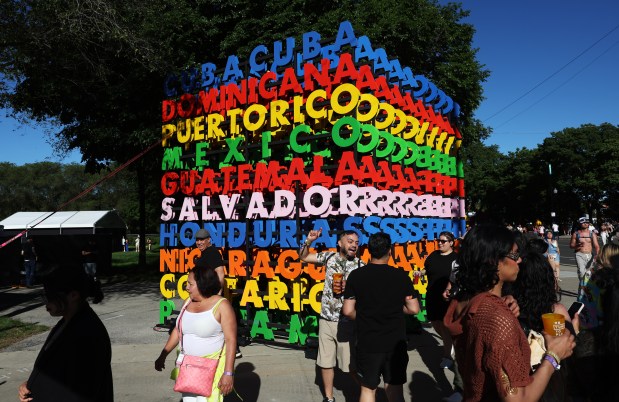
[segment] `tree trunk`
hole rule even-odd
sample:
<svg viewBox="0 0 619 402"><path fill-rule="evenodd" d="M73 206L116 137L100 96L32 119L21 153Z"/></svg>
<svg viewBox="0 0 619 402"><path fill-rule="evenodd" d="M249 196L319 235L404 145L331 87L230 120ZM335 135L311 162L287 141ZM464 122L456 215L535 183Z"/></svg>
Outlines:
<svg viewBox="0 0 619 402"><path fill-rule="evenodd" d="M146 246L146 226L145 189L146 185L145 181L144 166L143 160L139 160L138 163L137 173L139 205L139 236L140 240L139 245L139 257L138 264L139 268L144 269L146 268L146 252L145 254Z"/></svg>

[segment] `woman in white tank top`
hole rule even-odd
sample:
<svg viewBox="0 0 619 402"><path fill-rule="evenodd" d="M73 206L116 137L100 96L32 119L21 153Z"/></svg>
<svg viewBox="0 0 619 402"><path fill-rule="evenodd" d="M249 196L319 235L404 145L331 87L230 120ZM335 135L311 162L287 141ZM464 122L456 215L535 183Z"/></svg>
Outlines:
<svg viewBox="0 0 619 402"><path fill-rule="evenodd" d="M223 402L223 396L229 394L233 389L233 382L237 329L235 313L230 303L218 294L221 289L221 285L218 275L214 270L203 268L194 268L188 273L187 288L189 297L182 310L177 321L177 326L182 319L182 343L185 354L213 358L217 358L221 351L221 358L214 378L212 395L208 397L183 393L183 402ZM179 344L179 332L177 328L172 331L168 340L155 363L156 370L160 371L165 368L165 361L168 354ZM172 378L176 378L177 370L173 369Z"/></svg>

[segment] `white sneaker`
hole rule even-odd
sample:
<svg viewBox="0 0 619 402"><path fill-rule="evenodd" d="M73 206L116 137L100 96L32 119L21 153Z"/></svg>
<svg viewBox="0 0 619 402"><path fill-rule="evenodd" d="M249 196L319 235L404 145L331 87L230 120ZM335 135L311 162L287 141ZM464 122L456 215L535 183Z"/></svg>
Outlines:
<svg viewBox="0 0 619 402"><path fill-rule="evenodd" d="M453 365L453 360L449 359L450 358L443 357L439 365L441 369L450 369Z"/></svg>
<svg viewBox="0 0 619 402"><path fill-rule="evenodd" d="M459 392L454 392L453 394L448 397L446 397L442 398L442 401L447 402L461 402L463 398L462 394Z"/></svg>

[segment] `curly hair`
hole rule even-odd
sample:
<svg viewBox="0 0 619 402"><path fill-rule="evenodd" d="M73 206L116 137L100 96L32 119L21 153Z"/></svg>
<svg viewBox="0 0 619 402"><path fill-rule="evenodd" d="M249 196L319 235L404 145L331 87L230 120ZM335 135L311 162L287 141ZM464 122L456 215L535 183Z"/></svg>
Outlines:
<svg viewBox="0 0 619 402"><path fill-rule="evenodd" d="M459 290L456 299L465 300L475 295L492 289L499 282L498 271L498 264L511 250L515 242L515 235L505 227L492 225L478 225L469 231L464 238L456 261L458 265L456 276L456 284Z"/></svg>
<svg viewBox="0 0 619 402"><path fill-rule="evenodd" d="M542 254L546 253L549 247L548 243L543 239L539 238L535 238L537 239L531 239L527 241L526 246L526 253L538 253Z"/></svg>
<svg viewBox="0 0 619 402"><path fill-rule="evenodd" d="M553 304L560 302L556 292L556 281L553 269L545 256L537 252L529 252L520 265L520 269L516 280L513 287L513 296L517 300L520 307L520 313L519 320L530 329L541 332L543 328L541 314L553 312Z"/></svg>

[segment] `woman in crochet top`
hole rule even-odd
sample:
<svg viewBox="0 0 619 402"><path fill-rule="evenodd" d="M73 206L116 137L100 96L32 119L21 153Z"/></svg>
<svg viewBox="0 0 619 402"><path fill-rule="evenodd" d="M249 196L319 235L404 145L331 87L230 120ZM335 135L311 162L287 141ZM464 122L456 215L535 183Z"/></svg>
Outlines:
<svg viewBox="0 0 619 402"><path fill-rule="evenodd" d="M513 233L504 227L494 226L475 226L464 239L457 260L456 284L459 290L451 302L445 317L445 324L452 334L459 369L464 381L464 401L539 401L553 372L560 369L560 361L571 355L575 345L573 336L567 330L563 336L554 337L545 335L547 352L540 366L534 374L530 375L530 349L517 318L501 297L503 284L515 281L519 271L520 254Z"/></svg>

